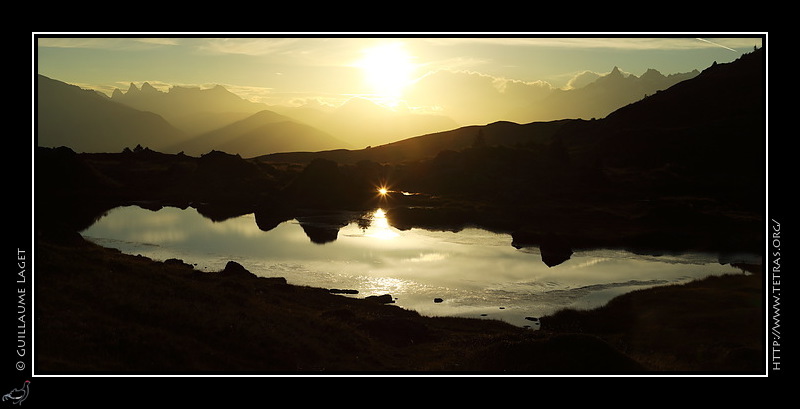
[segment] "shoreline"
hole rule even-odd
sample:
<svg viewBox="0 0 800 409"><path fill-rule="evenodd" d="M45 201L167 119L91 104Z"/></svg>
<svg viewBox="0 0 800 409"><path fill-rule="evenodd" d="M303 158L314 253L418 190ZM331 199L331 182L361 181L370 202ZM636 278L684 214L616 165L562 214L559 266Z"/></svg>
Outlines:
<svg viewBox="0 0 800 409"><path fill-rule="evenodd" d="M741 328L742 319L764 313L759 302L762 284L759 274L733 276L638 291L614 298L609 306L587 311L564 311L542 318L543 329L534 331L491 319L440 317L424 317L413 311L356 297L343 297L323 289L286 284L278 278L258 278L236 262L221 272L201 273L180 259L160 262L98 246L72 234L58 239L38 236L37 266L37 367L48 373L182 373L232 372L282 374L412 373L421 375L434 373L457 374L677 374L681 373L760 374L757 357L763 350L760 328ZM716 323L718 333L671 335L673 345L667 345L666 334L690 323L660 313L685 305L687 295L696 303L712 292L702 316ZM713 297L735 298L736 310L713 308ZM628 318L632 313L659 319L658 325ZM617 305L634 302L642 311L621 311ZM643 345L635 345L646 330L651 332ZM663 293L679 298L681 302L665 301ZM694 345L696 353L704 356L686 356ZM717 345L719 339L729 339L729 345ZM734 328L718 326L722 323L735 323ZM606 325L610 315L617 325ZM589 353L579 362L574 356Z"/></svg>
<svg viewBox="0 0 800 409"><path fill-rule="evenodd" d="M423 276L403 274L404 280L414 283L415 290L375 287L370 280L361 276L367 272L353 274L349 271L356 266L368 267L383 278L388 269L360 265L369 262L356 254L345 258L328 253L323 264L313 258L283 258L280 252L237 252L238 245L215 247L215 253L227 254L227 257L253 269L252 272L259 276L279 275L294 285L319 287L361 298L372 295L383 295L385 292L392 292L393 302L402 308L410 309L426 315L497 319L523 328L533 323L528 319L554 313L563 308L598 308L621 293L659 285L683 283L706 275L734 274L758 263L759 255L725 254L716 252L632 252L626 249L613 248L576 249L565 262L574 266L594 258L627 260L632 257L643 269L662 271L662 262L700 263L708 266L697 274L691 266L682 268L684 277L656 276L648 279L642 277L628 278L623 275L614 280L580 281L573 284L551 286L546 291L527 289L521 293L510 289L492 300L477 301L480 298L492 296L489 287L478 293L457 286L429 287ZM87 236L91 230L82 231L83 237L96 245L118 249L127 254L140 254L157 261L175 258L191 261L195 269L203 272L221 271L227 259L197 254L186 249L173 248L168 243L151 242L149 245L127 245L126 243ZM474 229L501 237L498 240L503 240L502 251L518 255L526 265L526 275L493 275L493 279L512 282L532 276L551 276L553 280L569 280L564 276L569 270L551 270L541 259L540 249L514 246L511 233L495 233L481 228L465 227L462 232ZM325 223L326 216L314 218L314 223L319 229L332 229L331 240L325 246L333 245L333 242L350 240L353 227L362 222L356 213L345 213L342 217L329 216L331 223ZM298 220L283 222L282 226L292 225L299 232L301 226L308 239L309 252L317 249L314 233L303 227L303 222ZM438 232L416 227L400 232L401 235L440 237ZM252 241L248 245L256 248L273 248L278 238L269 241ZM141 220L129 212L116 218L120 223L128 217ZM244 215L246 226L253 227L252 214ZM282 267L288 263L303 271L298 273ZM336 280L322 278L328 274L337 274ZM472 300L468 305L458 301L466 297ZM165 229L177 228L177 224L162 226ZM419 251L435 251L434 247L427 247ZM179 224L195 224L186 219ZM347 226L341 220L353 219ZM473 264L466 263L465 268L473 269ZM459 256L470 256L459 252L452 253ZM248 234L246 241L256 240ZM386 259L384 262L400 261L395 259ZM192 234L206 235L199 230ZM225 239L237 242L232 236ZM612 272L602 271L603 276ZM439 298L439 303L430 301ZM320 278L316 273L324 272ZM152 209L143 213L149 215Z"/></svg>

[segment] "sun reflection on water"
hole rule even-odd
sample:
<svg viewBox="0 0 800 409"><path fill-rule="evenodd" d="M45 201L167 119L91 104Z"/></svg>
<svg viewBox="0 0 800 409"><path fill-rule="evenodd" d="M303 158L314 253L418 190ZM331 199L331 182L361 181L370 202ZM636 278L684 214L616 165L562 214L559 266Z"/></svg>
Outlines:
<svg viewBox="0 0 800 409"><path fill-rule="evenodd" d="M367 295L378 295L386 293L391 293L395 294L408 292L412 288L416 286L416 284L412 282L398 278L390 277L382 277L366 276L361 288L361 292Z"/></svg>
<svg viewBox="0 0 800 409"><path fill-rule="evenodd" d="M390 226L384 210L379 208L371 216L371 225L366 229L365 236L386 240L394 238L400 235Z"/></svg>
<svg viewBox="0 0 800 409"><path fill-rule="evenodd" d="M236 260L256 274L263 276L282 276L291 284L325 288L344 288L358 290L357 297L390 294L398 306L433 316L485 316L529 326L526 316L540 316L561 308L573 307L588 308L601 305L620 293L658 285L731 272L734 268L721 264L717 256L697 253L665 257L643 256L613 249L579 250L566 262L552 269L541 263L539 251L513 248L509 236L470 228L455 233L418 229L401 230L390 226L385 206L363 213L346 215L357 219L343 228L336 241L321 246L311 243L298 221L287 221L268 231L259 230L252 214L218 223L210 221L195 211L167 208L154 212L133 206L115 209L81 234L88 239L130 254L139 254L158 260L178 258L194 264L202 271L220 271L228 260Z"/></svg>

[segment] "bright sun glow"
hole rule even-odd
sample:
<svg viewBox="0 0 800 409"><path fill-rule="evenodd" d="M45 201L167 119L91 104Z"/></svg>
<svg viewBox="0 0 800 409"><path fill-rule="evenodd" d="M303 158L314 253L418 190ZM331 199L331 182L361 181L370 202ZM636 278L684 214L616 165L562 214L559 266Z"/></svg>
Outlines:
<svg viewBox="0 0 800 409"><path fill-rule="evenodd" d="M364 57L355 65L362 69L367 83L377 96L396 99L401 96L404 88L410 83L414 66L412 58L403 47L403 43L389 43L364 50Z"/></svg>
<svg viewBox="0 0 800 409"><path fill-rule="evenodd" d="M365 234L369 237L377 238L385 240L394 238L400 235L392 229L388 222L385 211L382 209L377 209L372 216L372 222L368 234Z"/></svg>

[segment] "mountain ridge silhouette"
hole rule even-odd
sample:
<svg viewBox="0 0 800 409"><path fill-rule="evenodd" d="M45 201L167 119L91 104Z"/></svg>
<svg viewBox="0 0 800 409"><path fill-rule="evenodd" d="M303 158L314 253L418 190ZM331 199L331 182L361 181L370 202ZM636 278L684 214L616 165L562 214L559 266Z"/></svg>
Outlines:
<svg viewBox="0 0 800 409"><path fill-rule="evenodd" d="M153 112L161 116L189 135L198 135L221 127L265 109L263 104L252 102L235 95L220 85L203 89L196 87L173 86L166 92L160 91L145 81L140 88L131 82L126 92L116 89L112 92L111 100L124 104L136 109Z"/></svg>
<svg viewBox="0 0 800 409"><path fill-rule="evenodd" d="M651 68L639 77L632 75L624 75L616 65L610 72L581 87L565 90L556 89L540 101L536 101L513 111L509 116L519 123L554 120L569 118L579 118L584 119L603 118L620 107L639 100L646 96L662 91L678 83L696 76L701 72L696 69L691 72L671 74L666 76L657 70Z"/></svg>
<svg viewBox="0 0 800 409"><path fill-rule="evenodd" d="M220 85L207 89L174 86L164 93L146 82L139 87L131 83L125 93L117 88L107 100L161 115L170 125L183 131L179 136L136 140L113 143L115 136L107 136L102 149L93 149L78 138L74 142L70 138L70 127L62 121L58 128L61 136L54 142L44 133L40 140L47 146L65 145L79 150L111 152L139 144L167 152L188 151L192 154L200 154L213 150L238 150L232 152L248 157L291 152L315 152L334 149L340 153L353 147L381 147L413 139L418 142L419 137L441 133L466 133L473 125L460 127L449 119L442 116L392 113L369 100L356 98L331 112L324 112L310 108L277 107L248 101L235 95ZM617 82L636 83L636 91L625 90L625 94L646 95L644 83L654 83L663 87L664 78L676 83L696 73L664 75L652 68L640 77L622 75L617 66L612 72L583 87L574 90L553 92L544 106L569 105L577 111L580 106L595 104L598 98L590 93L609 95L609 83ZM300 132L305 136L314 135L322 141L317 145L311 143L266 143L295 137L287 133L282 139L274 134L279 131L275 125L263 128L258 150L245 148L244 139L255 141L259 138L254 134L242 138L240 143L232 143L234 136L222 136L221 130L266 109L293 120L297 124L280 126L284 132ZM552 120L533 122L560 123L567 118L580 118L586 115L560 115ZM472 142L461 141L450 147L440 146L449 149L459 149ZM393 132L381 138L377 137L377 128L387 129ZM343 141L342 145L333 148L329 143L331 138ZM423 150L430 156L430 149L414 148L405 151ZM634 97L620 97L620 105ZM48 104L40 102L39 115ZM225 110L222 105L238 107L233 110ZM221 142L213 142L212 134L217 135ZM120 125L120 127L134 129L133 125ZM534 126L530 127L553 128L549 125ZM40 93L40 101L49 98ZM349 136L348 141L341 137L342 133ZM507 143L527 143L523 140ZM189 140L193 137L198 138L194 143ZM46 112L43 118L54 114ZM512 121L499 121L488 125ZM52 128L42 127L52 133ZM578 100L590 101L578 104ZM100 126L95 133L105 128Z"/></svg>
<svg viewBox="0 0 800 409"><path fill-rule="evenodd" d="M76 154L66 149L38 149L39 157L50 172L38 172L40 193L52 195L44 201L58 207L65 197L100 200L105 204L150 201L167 205L217 207L215 215L256 213L291 217L303 209L360 210L377 205L376 185L387 182L394 192L380 205L393 205L389 212L395 225L456 229L470 224L513 234L515 243L522 246L535 244L550 230L578 246L634 245L638 248L671 249L745 249L761 243L766 175L764 149L766 134L764 55L760 50L729 64L711 67L692 80L631 104L600 120L571 119L525 124L503 121L422 136L370 149L311 152L249 158L219 153L198 158L152 152L146 149L117 154ZM71 163L79 178L71 177L63 165ZM407 197L398 192L419 193Z"/></svg>
<svg viewBox="0 0 800 409"><path fill-rule="evenodd" d="M96 92L83 89L37 74L36 126L36 141L39 146L68 146L76 151L96 152L101 151L117 151L140 144L156 149L161 149L186 138L185 134L157 114L138 110L112 101Z"/></svg>
<svg viewBox="0 0 800 409"><path fill-rule="evenodd" d="M319 110L315 108L303 108L283 107L248 101L234 94L221 85L205 89L174 86L166 92L159 91L145 81L140 89L132 82L126 92L116 89L112 94L112 99L138 109L157 113L191 135L200 135L211 132L264 110L268 110L290 117L294 122L305 124L344 142L340 148L355 146L364 146L393 141L435 129L440 130L455 127L455 123L443 116L399 113L378 105L364 98L356 97L350 99L341 106L331 110ZM327 147L319 146L310 150L319 150ZM218 145L209 149L220 149Z"/></svg>
<svg viewBox="0 0 800 409"><path fill-rule="evenodd" d="M235 152L244 157L255 157L267 152L301 151L325 148L345 147L347 144L322 131L284 116L268 110L263 110L245 118L180 143L169 149L174 152L181 151L190 155L201 155L212 150L219 150L227 152Z"/></svg>
<svg viewBox="0 0 800 409"><path fill-rule="evenodd" d="M443 150L459 150L471 146L480 131L487 145L513 146L523 144L547 145L560 138L571 149L573 155L589 164L605 155L609 158L619 158L628 154L628 160L637 156L633 149L624 146L635 146L639 149L648 149L646 144L652 144L651 151L662 145L672 156L693 153L683 152L681 148L692 149L692 140L681 140L682 146L668 146L671 142L658 142L658 136L674 133L675 129L701 125L707 123L719 127L726 121L730 132L741 126L738 115L756 121L746 127L748 133L763 134L765 125L763 90L765 77L762 63L760 72L757 66L764 53L762 48L731 63L713 65L695 75L677 82L673 86L620 107L603 118L589 120L568 118L550 121L539 121L521 124L508 121L500 121L485 125L466 126L451 130L423 135L392 143L359 150L347 150L341 149L317 152L293 152L260 156L265 161L308 162L318 157L343 163L354 163L362 160L385 161L420 160L433 157ZM651 130L651 135L634 138L629 132L636 127ZM630 81L618 72L612 81ZM719 135L713 134L706 140L719 139ZM656 74L652 71L646 78L653 78ZM707 152L713 147L705 147L703 152ZM640 156L640 160L647 160L648 156ZM739 81L748 83L744 88ZM746 148L737 154L750 151ZM741 73L725 74L729 71ZM745 127L737 132L744 133Z"/></svg>
<svg viewBox="0 0 800 409"><path fill-rule="evenodd" d="M360 97L353 97L338 107L327 112L311 111L301 108L297 109L272 107L276 111L322 130L348 143L354 147L364 147L385 144L427 133L452 129L458 126L456 122L444 115L422 114L394 110L380 105L368 99Z"/></svg>

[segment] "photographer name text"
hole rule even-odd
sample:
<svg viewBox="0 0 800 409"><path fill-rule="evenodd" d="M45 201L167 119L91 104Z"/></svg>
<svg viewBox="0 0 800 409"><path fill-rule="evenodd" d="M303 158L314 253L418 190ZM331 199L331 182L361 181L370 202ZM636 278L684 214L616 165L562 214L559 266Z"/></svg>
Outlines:
<svg viewBox="0 0 800 409"><path fill-rule="evenodd" d="M16 289L17 304L16 305L17 312L16 329L17 342L16 343L16 355L18 360L16 364L16 368L19 372L25 369L25 362L21 359L25 357L27 353L27 336L26 313L27 284L26 271L26 251L18 248L17 250L18 256L17 264Z"/></svg>

